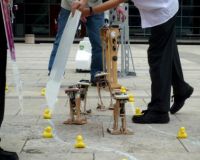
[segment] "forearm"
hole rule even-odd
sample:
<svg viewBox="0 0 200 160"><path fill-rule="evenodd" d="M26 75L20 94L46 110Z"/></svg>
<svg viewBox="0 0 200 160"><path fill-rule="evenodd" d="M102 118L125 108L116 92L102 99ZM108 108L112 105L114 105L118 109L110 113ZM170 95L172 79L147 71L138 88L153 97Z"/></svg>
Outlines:
<svg viewBox="0 0 200 160"><path fill-rule="evenodd" d="M85 5L86 3L87 5L88 0L80 0L81 3Z"/></svg>
<svg viewBox="0 0 200 160"><path fill-rule="evenodd" d="M119 4L124 2L126 0L110 0L108 1L107 1L97 6L95 6L94 5L93 10L94 15L96 13L100 13L110 9L113 8L117 7Z"/></svg>

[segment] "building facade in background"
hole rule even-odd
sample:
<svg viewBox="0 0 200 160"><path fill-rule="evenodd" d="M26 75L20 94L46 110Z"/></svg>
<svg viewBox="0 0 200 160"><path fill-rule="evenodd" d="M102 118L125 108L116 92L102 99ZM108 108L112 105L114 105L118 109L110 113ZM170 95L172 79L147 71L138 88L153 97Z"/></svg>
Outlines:
<svg viewBox="0 0 200 160"><path fill-rule="evenodd" d="M57 18L60 8L60 0L14 0L14 3L18 5L18 9L15 13L14 28L14 34L16 38L23 38L27 34L35 34L36 37L40 38L45 38L47 39L54 38L56 33L57 27ZM200 10L200 0L180 0L180 7L178 15L178 19L176 27L177 29L177 35L178 39L185 40L200 40L200 14L198 10ZM140 24L140 18L139 13L137 9L131 2L129 5L129 17L130 39L132 40L143 39L147 39L149 35L149 29L141 29Z"/></svg>

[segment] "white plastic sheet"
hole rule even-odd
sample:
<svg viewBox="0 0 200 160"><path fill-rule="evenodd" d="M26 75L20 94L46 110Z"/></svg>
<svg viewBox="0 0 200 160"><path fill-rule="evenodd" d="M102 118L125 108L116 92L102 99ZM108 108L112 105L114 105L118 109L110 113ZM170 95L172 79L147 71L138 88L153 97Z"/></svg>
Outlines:
<svg viewBox="0 0 200 160"><path fill-rule="evenodd" d="M12 19L13 17L9 15L12 14L12 6L13 1L10 1L10 3L8 3L4 0L2 0L0 1L1 5L1 10L3 17L4 25L6 36L8 48L9 53L10 51L10 56L12 65L14 80L16 88L16 89L19 99L20 111L22 115L23 113L23 98L22 87L22 83L20 79L19 69L18 68L16 60L16 52L14 42L14 38L13 34L12 25L11 21L14 19Z"/></svg>
<svg viewBox="0 0 200 160"><path fill-rule="evenodd" d="M18 67L17 62L12 60L11 63L12 61L12 65L14 80L15 84L17 93L18 94L19 104L20 110L20 114L23 115L23 107L24 109L23 104L23 91L22 82L20 78L20 75Z"/></svg>
<svg viewBox="0 0 200 160"><path fill-rule="evenodd" d="M60 87L62 78L65 70L65 68L72 44L75 36L76 30L78 26L81 14L81 12L77 10L72 18L72 14L70 14L62 35L58 48L57 52L51 72L49 80L47 83L46 88L46 98L48 107L52 109L52 111L56 102Z"/></svg>

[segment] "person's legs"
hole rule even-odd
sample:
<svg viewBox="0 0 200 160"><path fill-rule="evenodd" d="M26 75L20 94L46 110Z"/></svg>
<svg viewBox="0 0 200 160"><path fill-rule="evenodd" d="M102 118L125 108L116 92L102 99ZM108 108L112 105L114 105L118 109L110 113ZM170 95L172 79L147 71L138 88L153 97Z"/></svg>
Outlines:
<svg viewBox="0 0 200 160"><path fill-rule="evenodd" d="M3 120L4 115L5 99L5 93L6 77L6 71L7 55L7 44L5 32L4 27L3 18L1 8L1 4L0 7L0 128Z"/></svg>
<svg viewBox="0 0 200 160"><path fill-rule="evenodd" d="M174 44L175 40L175 17L176 19L175 15L174 17L165 23L155 27L151 28L151 36L149 40L148 59L148 61L150 69L150 75L152 83L151 86L151 100L149 104L148 105L148 109L143 116L139 117L133 117L133 122L140 123L165 123L169 122L169 117L168 113L170 106L171 81L172 77L172 65L174 54L174 47L176 47L176 44Z"/></svg>
<svg viewBox="0 0 200 160"><path fill-rule="evenodd" d="M7 49L5 47L1 47L0 50L0 129L3 121L5 106L5 93L6 77L6 72L7 56ZM18 160L18 155L14 152L7 151L3 150L0 146L0 160ZM0 140L1 142L1 137Z"/></svg>
<svg viewBox="0 0 200 160"><path fill-rule="evenodd" d="M1 46L0 49L0 129L3 121L5 106L5 93L6 77L6 71L7 55L7 48ZM18 157L16 153L14 152L7 151L3 150L0 146L0 160L18 160ZM1 142L1 137L0 140Z"/></svg>
<svg viewBox="0 0 200 160"><path fill-rule="evenodd" d="M58 28L56 37L54 42L52 51L50 56L48 68L49 72L49 74L51 70L53 65L54 61L57 51L61 37L66 24L69 16L70 15L70 11L63 8L61 8L58 18Z"/></svg>
<svg viewBox="0 0 200 160"><path fill-rule="evenodd" d="M19 160L17 153L3 150L4 149L0 148L0 160Z"/></svg>
<svg viewBox="0 0 200 160"><path fill-rule="evenodd" d="M173 61L172 66L172 84L174 92L178 92L179 88L180 88L185 85L183 74L181 64L179 55L177 45L173 48L175 48L175 52ZM175 41L174 43L176 43Z"/></svg>
<svg viewBox="0 0 200 160"><path fill-rule="evenodd" d="M1 9L1 5L0 7L0 41L0 130L3 120L4 116L5 104L5 93L6 77L6 73L7 55L7 45L5 33L4 27L2 14ZM3 150L0 146L0 160L18 160L18 157L16 153L15 152L11 152ZM0 137L0 141L1 143L1 139Z"/></svg>
<svg viewBox="0 0 200 160"><path fill-rule="evenodd" d="M178 50L176 43L176 39L174 37L174 44L173 42L174 53L172 65L172 82L173 92L175 95L179 95L184 94L185 90L187 89L188 85L184 80L181 64L179 55Z"/></svg>
<svg viewBox="0 0 200 160"><path fill-rule="evenodd" d="M86 27L88 35L89 38L91 43L92 49L91 67L91 72L90 70L91 78L91 82L95 82L94 77L97 71L102 71L103 67L102 56L102 47L100 33L100 28L103 27L104 23L104 14L96 14L87 18Z"/></svg>
<svg viewBox="0 0 200 160"><path fill-rule="evenodd" d="M151 34L152 34L149 41L150 45L148 51L148 60L150 68L150 74L152 83L151 88L151 101L148 106L148 110L149 110L166 113L169 111L170 105L170 99L172 76L172 66L173 60L175 53L175 49L174 48L176 47L175 40L176 37L175 32L175 18L177 17L173 17L172 19L165 23L161 25L152 28L151 30Z"/></svg>
<svg viewBox="0 0 200 160"><path fill-rule="evenodd" d="M174 48L175 49L174 53L174 56L172 66L172 83L174 98L174 102L171 108L170 107L170 112L173 114L180 110L183 106L185 102L185 100L191 96L193 92L193 87L192 87L187 83L184 80L181 64L180 59L176 42L173 43L176 45Z"/></svg>
<svg viewBox="0 0 200 160"><path fill-rule="evenodd" d="M3 121L4 114L5 102L5 93L6 77L6 70L7 54L7 50L6 48L2 48L0 52L0 78L1 76L0 81L0 128Z"/></svg>

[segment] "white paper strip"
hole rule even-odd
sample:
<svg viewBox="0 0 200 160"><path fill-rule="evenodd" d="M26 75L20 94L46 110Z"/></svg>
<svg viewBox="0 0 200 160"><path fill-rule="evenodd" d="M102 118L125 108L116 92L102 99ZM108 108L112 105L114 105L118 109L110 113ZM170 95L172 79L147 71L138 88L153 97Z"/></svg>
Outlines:
<svg viewBox="0 0 200 160"><path fill-rule="evenodd" d="M13 75L16 89L19 101L20 113L22 116L23 114L23 107L24 109L23 104L23 91L22 82L20 78L20 75L18 67L17 62L13 60L11 60L13 72Z"/></svg>
<svg viewBox="0 0 200 160"><path fill-rule="evenodd" d="M54 106L56 102L60 87L62 78L65 70L65 68L70 51L75 35L79 22L81 14L81 12L77 10L75 13L75 14L72 18L72 14L70 14L62 35L58 48L57 52L51 72L49 80L47 83L46 88L46 98L48 107L50 107L53 111Z"/></svg>

